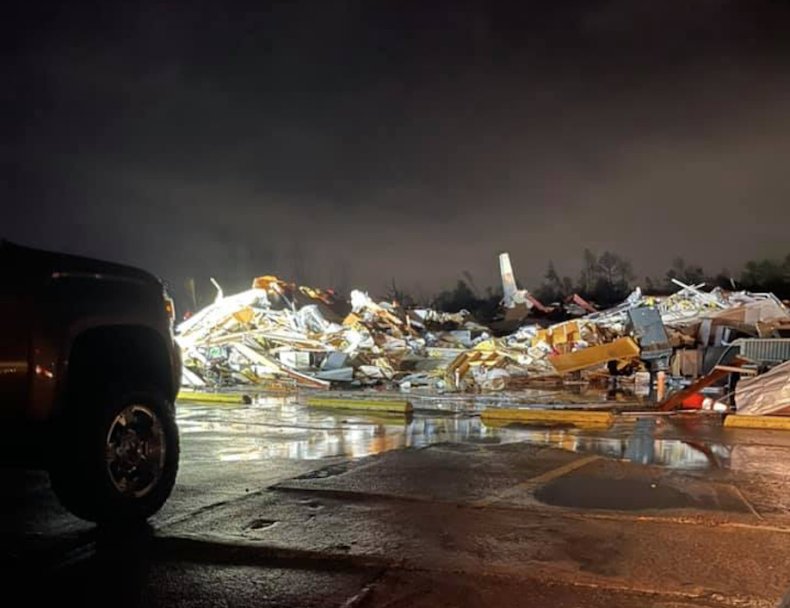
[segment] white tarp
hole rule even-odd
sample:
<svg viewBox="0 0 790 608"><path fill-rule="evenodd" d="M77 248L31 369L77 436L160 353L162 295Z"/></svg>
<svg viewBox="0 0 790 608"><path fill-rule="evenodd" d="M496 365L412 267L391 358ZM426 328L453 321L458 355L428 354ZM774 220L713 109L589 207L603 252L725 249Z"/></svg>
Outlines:
<svg viewBox="0 0 790 608"><path fill-rule="evenodd" d="M790 410L790 360L777 366L764 374L751 378L742 378L736 387L735 400L738 414L753 415L768 415L777 413L783 410Z"/></svg>

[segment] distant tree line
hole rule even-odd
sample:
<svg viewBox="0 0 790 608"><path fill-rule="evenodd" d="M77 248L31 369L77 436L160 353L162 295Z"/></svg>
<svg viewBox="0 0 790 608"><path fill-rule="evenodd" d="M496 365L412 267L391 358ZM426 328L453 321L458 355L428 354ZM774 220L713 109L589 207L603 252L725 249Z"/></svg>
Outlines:
<svg viewBox="0 0 790 608"><path fill-rule="evenodd" d="M646 277L641 281L637 281L630 262L616 254L606 251L599 256L588 249L583 253L583 263L579 278L575 283L568 277L560 278L550 261L541 284L534 292L535 296L546 303L559 302L576 293L602 307L610 306L622 301L638 284L646 293L663 294L672 293L680 289L673 279L688 285L704 284L709 287L720 287L731 290L763 291L772 292L783 299L790 298L790 253L782 260L767 259L747 262L741 272L733 273L726 269L710 275L699 265L687 263L682 257L676 257L662 278Z"/></svg>
<svg viewBox="0 0 790 608"><path fill-rule="evenodd" d="M398 287L394 279L385 295L386 300L398 303L407 308L423 306L446 312L456 312L462 310L468 310L478 320L489 320L494 318L499 311L503 295L501 288L486 287L484 291L479 290L469 272L465 271L463 275L464 279L459 279L453 289L445 290L434 296L416 296Z"/></svg>
<svg viewBox="0 0 790 608"><path fill-rule="evenodd" d="M681 257L675 258L662 278L646 277L638 282L630 261L610 251L598 255L587 248L583 254L581 271L575 282L570 276L560 276L550 260L541 284L529 290L539 300L547 305L563 302L575 293L602 308L610 307L624 300L638 284L645 293L664 294L673 293L679 289L672 279L691 285L704 284L709 287L717 286L731 290L746 290L756 292L772 292L782 299L790 299L790 253L782 260L765 259L747 262L741 272L733 273L725 269L715 274L707 274L701 266L688 263ZM486 288L483 292L476 287L470 274L466 271L453 289L443 291L432 298L424 298L418 301L396 287L394 281L387 297L398 301L405 305L429 305L444 311L470 310L479 320L489 320L495 316L502 298L501 289Z"/></svg>

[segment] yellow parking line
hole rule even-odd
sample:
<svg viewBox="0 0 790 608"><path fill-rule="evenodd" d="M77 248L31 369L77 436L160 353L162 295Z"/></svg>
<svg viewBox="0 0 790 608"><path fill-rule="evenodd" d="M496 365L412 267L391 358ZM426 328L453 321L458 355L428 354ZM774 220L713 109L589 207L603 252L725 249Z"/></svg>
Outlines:
<svg viewBox="0 0 790 608"><path fill-rule="evenodd" d="M474 502L473 505L479 507L489 506L506 498L524 490L528 490L574 471L602 458L600 455L589 455L575 460L531 478L523 482L510 487L505 490L494 495Z"/></svg>
<svg viewBox="0 0 790 608"><path fill-rule="evenodd" d="M601 459L602 457L598 455L591 455L577 459L540 475L539 475L528 480L528 483L536 485L545 483L552 480L565 475L573 471L583 467L590 463Z"/></svg>

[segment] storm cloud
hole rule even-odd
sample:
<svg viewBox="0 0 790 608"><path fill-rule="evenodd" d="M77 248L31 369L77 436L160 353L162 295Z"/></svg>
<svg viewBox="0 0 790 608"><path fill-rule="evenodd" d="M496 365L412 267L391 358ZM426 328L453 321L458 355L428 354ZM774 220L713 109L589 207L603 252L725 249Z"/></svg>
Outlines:
<svg viewBox="0 0 790 608"><path fill-rule="evenodd" d="M1 236L18 242L144 265L178 286L189 276L206 285L210 275L234 289L246 285L252 276L273 273L317 284L346 283L381 291L393 278L408 288L429 293L452 284L467 269L481 286L497 282L496 253L509 249L521 282L537 283L550 259L561 273L576 274L583 249L612 250L632 260L639 276L661 274L678 254L713 271L738 268L749 258L787 255L790 212L787 161L790 156L790 6L766 1L632 2L400 2L291 2L253 3L179 2L20 4L6 24L6 84L2 97L4 128Z"/></svg>

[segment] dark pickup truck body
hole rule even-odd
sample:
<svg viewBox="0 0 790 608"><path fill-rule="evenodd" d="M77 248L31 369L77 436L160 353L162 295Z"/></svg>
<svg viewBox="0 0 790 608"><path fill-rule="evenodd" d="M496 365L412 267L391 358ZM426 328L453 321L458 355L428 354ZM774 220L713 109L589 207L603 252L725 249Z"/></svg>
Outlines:
<svg viewBox="0 0 790 608"><path fill-rule="evenodd" d="M173 303L156 277L140 269L113 263L28 248L0 241L0 422L7 438L2 447L3 456L21 464L45 465L64 457L62 447L68 443L57 438L67 430L74 431L74 420L86 421L85 408L97 408L98 387L113 400L124 390L145 390L172 408L180 384L181 364L179 350L173 339Z"/></svg>

